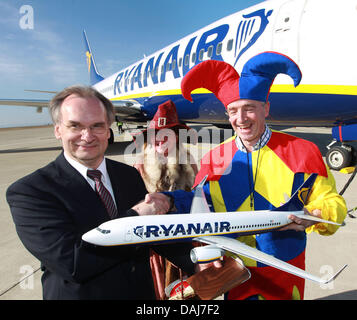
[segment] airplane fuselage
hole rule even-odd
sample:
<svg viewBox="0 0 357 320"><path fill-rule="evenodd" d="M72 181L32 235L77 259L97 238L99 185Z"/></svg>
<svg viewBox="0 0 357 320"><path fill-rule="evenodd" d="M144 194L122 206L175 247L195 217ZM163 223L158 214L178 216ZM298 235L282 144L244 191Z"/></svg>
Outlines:
<svg viewBox="0 0 357 320"><path fill-rule="evenodd" d="M154 53L97 83L95 87L115 103L122 101L135 101L141 111L132 116L132 120L145 121L152 118L156 111L158 105L169 99L175 103L181 120L189 122L198 122L214 124L229 124L223 105L207 90L199 89L193 93L193 103L184 100L181 95L180 84L182 79L189 70L202 61L209 59L226 61L235 67L239 74L245 62L253 56L264 51L274 51L282 53L293 59L299 66L303 74L302 83L295 89L289 78L279 74L273 85L270 96L271 106L269 121L272 124L311 126L333 126L337 124L355 122L357 111L357 80L353 73L346 70L357 70L357 63L353 53L357 51L357 45L351 38L351 32L357 28L356 10L353 1L336 2L292 0L273 0L264 2L221 19ZM130 119L132 115L122 114Z"/></svg>

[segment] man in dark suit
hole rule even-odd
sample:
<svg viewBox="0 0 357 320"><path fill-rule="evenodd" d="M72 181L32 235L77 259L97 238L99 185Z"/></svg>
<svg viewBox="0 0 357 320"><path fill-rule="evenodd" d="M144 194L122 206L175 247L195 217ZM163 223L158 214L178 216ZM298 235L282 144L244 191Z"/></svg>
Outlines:
<svg viewBox="0 0 357 320"><path fill-rule="evenodd" d="M112 247L96 247L82 241L80 236L111 218L149 214L153 212L165 212L168 208L158 206L150 208L150 204L141 205L147 191L137 169L103 157L108 144L109 128L114 119L114 111L111 102L92 88L82 87L70 87L57 94L50 103L50 109L55 128L55 136L62 141L63 151L55 161L16 182L9 187L6 194L18 235L26 248L41 261L43 293L43 299L154 299L155 297L149 262L149 248L144 246ZM169 246L155 247L156 250L189 273L193 274L193 265L189 259L189 245L175 245L174 250ZM91 170L101 171L97 180L90 174ZM105 196L101 192L105 187Z"/></svg>

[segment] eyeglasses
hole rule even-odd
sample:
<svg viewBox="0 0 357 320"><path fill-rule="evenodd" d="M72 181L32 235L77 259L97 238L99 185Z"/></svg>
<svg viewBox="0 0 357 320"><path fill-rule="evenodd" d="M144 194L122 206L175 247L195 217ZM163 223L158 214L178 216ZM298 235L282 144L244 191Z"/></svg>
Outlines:
<svg viewBox="0 0 357 320"><path fill-rule="evenodd" d="M88 130L93 134L102 134L108 131L108 127L106 123L97 123L91 126L87 127L77 123L72 123L68 125L64 124L65 127L69 129L72 133L79 134L81 134L84 130Z"/></svg>

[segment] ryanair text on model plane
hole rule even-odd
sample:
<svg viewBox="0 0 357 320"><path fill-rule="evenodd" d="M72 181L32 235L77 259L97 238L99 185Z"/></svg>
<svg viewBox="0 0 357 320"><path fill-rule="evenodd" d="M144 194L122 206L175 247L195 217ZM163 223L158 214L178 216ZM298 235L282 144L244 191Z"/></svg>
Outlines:
<svg viewBox="0 0 357 320"><path fill-rule="evenodd" d="M188 223L186 228L183 224L170 224L168 227L162 224L158 225L149 225L145 227L145 232L143 231L145 226L139 226L134 229L134 234L142 238L145 237L145 238L158 237L162 234L165 236L169 236L171 234L172 236L183 235L181 236L191 235L219 233L228 233L231 227L231 223L227 221L199 223Z"/></svg>

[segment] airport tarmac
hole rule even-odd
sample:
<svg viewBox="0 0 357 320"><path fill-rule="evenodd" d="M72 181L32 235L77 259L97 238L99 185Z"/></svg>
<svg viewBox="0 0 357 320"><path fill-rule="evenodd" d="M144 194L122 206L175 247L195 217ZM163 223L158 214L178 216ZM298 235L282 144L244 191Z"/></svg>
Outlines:
<svg viewBox="0 0 357 320"><path fill-rule="evenodd" d="M40 264L23 246L17 235L5 197L6 190L11 183L45 165L56 158L61 151L61 144L54 137L52 127L0 129L0 210L1 216L0 237L0 300L38 300L42 299L41 275ZM349 265L333 283L323 286L306 280L305 299L312 300L316 299L339 300L357 300L357 257L355 253L357 242L357 219L348 216L345 221L346 225L338 230L333 236L326 237L313 234L308 235L308 242L306 252L306 270L313 274L327 277L335 272L345 264ZM325 146L331 141L330 129L324 128L292 128L285 131L312 141L318 145L323 155L327 152ZM127 152L132 150L130 133L126 133L120 136L115 131L115 143L108 148L107 157L132 164L134 156L126 156ZM210 141L196 145L193 150L197 160L218 142L217 137L222 138L225 133L229 135L229 131L220 131L214 127L209 127ZM344 194L348 209L357 208L357 177L347 189ZM338 191L342 190L351 175L333 171Z"/></svg>

